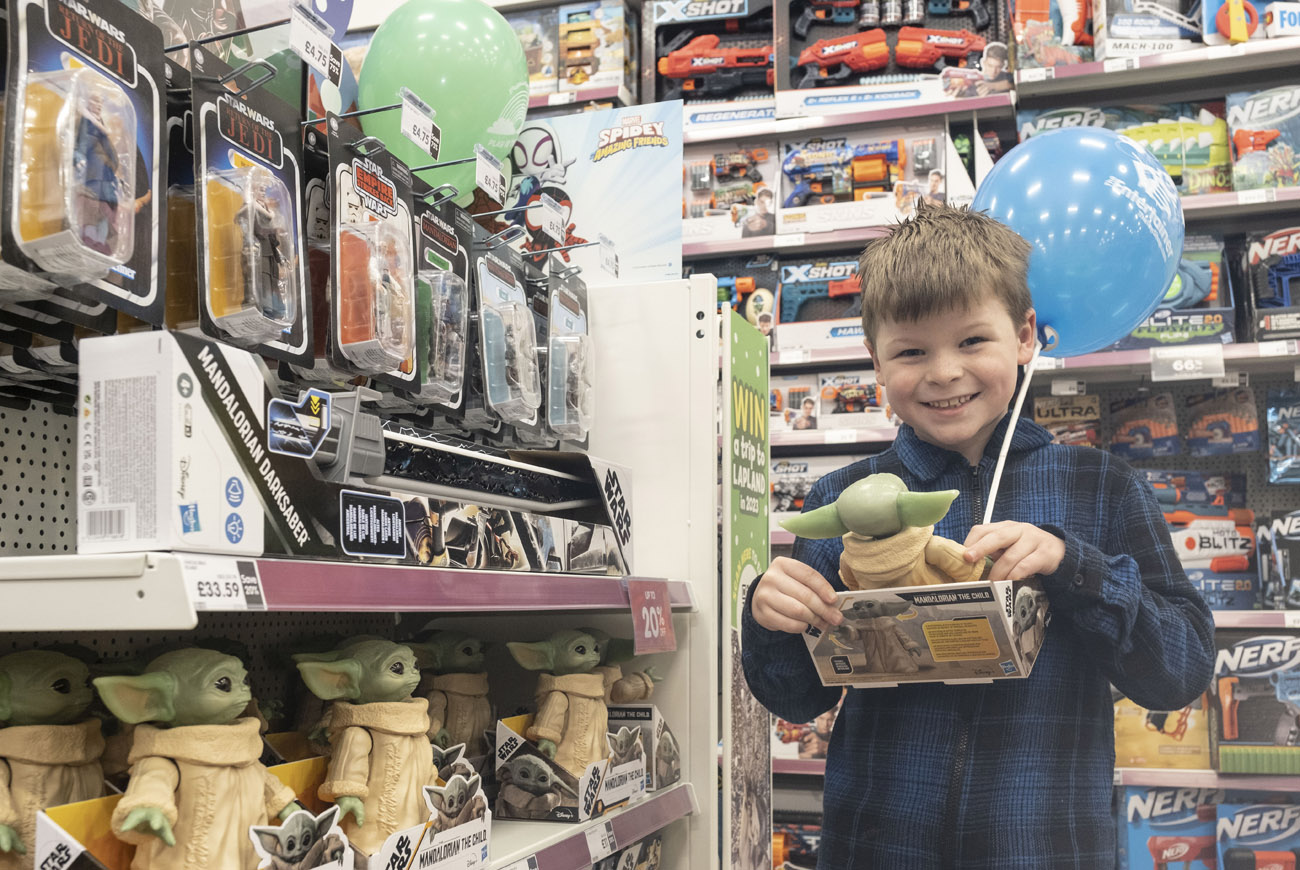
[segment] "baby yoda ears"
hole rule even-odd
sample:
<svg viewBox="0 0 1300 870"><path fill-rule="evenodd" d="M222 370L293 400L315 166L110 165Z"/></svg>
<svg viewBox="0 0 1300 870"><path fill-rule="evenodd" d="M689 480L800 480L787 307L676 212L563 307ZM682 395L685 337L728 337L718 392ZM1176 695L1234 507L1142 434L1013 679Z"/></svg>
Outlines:
<svg viewBox="0 0 1300 870"><path fill-rule="evenodd" d="M156 671L133 676L107 676L94 679L93 683L101 698L112 714L124 723L137 724L144 722L169 722L175 719L176 712L174 704L178 686L176 677L167 671Z"/></svg>
<svg viewBox="0 0 1300 870"><path fill-rule="evenodd" d="M800 537L807 539L824 539L841 537L849 531L840 519L836 505L832 503L808 512L794 516L780 522L782 528Z"/></svg>
<svg viewBox="0 0 1300 870"><path fill-rule="evenodd" d="M623 725L616 734L606 733L606 742L611 753L618 754L630 748L640 737L640 726L630 729Z"/></svg>
<svg viewBox="0 0 1300 870"><path fill-rule="evenodd" d="M815 539L838 537L850 532L863 537L880 538L896 534L908 527L921 528L935 524L946 515L948 509L959 494L956 490L921 493L910 493L903 481L894 474L876 473L850 484L833 503L781 522L782 527L804 538Z"/></svg>
<svg viewBox="0 0 1300 870"><path fill-rule="evenodd" d="M960 494L956 489L946 491L913 493L909 492L899 493L897 500L897 505L899 520L904 527L922 528L938 523L947 513L951 505Z"/></svg>
<svg viewBox="0 0 1300 870"><path fill-rule="evenodd" d="M508 642L507 646L511 654L519 665L525 669L537 671L550 671L554 669L556 658L556 646L549 641L541 641L536 643Z"/></svg>
<svg viewBox="0 0 1300 870"><path fill-rule="evenodd" d="M337 654L324 654L319 656L303 656L297 666L309 690L320 699L325 700L349 699L354 700L361 696L361 683L363 676L363 665L354 658L339 658Z"/></svg>

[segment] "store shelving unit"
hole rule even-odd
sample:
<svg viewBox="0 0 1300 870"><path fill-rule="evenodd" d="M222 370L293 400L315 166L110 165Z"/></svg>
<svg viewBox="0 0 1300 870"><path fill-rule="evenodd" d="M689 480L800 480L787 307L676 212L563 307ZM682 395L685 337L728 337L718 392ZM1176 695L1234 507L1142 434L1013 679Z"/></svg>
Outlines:
<svg viewBox="0 0 1300 870"><path fill-rule="evenodd" d="M529 101L529 109L569 106L576 104L605 101L612 101L621 106L630 106L633 102L630 91L622 84L582 88L576 91L569 91L530 96Z"/></svg>
<svg viewBox="0 0 1300 870"><path fill-rule="evenodd" d="M822 445L842 445L846 450L858 445L868 448L883 449L896 438L896 429L818 429L798 431L772 431L771 436L771 447L806 447Z"/></svg>
<svg viewBox="0 0 1300 870"><path fill-rule="evenodd" d="M1243 775L1221 774L1211 770L1185 770L1167 769L1116 768L1114 781L1117 786L1144 786L1190 788L1241 789L1256 791L1293 793L1300 790L1300 777L1283 775Z"/></svg>

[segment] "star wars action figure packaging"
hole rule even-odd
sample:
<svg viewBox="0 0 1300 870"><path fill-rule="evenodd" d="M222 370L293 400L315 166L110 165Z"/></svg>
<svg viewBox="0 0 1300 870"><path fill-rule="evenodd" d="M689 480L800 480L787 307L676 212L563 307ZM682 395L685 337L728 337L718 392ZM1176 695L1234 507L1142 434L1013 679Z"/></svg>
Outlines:
<svg viewBox="0 0 1300 870"><path fill-rule="evenodd" d="M639 729L645 752L646 778L646 787L649 792L662 789L681 781L681 751L677 738L656 705L645 703L610 705L608 709L608 729L611 734L617 734L622 729Z"/></svg>
<svg viewBox="0 0 1300 870"><path fill-rule="evenodd" d="M1249 773L1300 774L1300 686L1300 634L1282 630L1220 630L1215 633L1216 662L1211 690L1211 756L1215 769L1223 773Z"/></svg>
<svg viewBox="0 0 1300 870"><path fill-rule="evenodd" d="M167 156L161 131L165 116L162 36L156 27L120 3L64 0L26 0L9 4L3 200L0 245L5 267L0 270L0 296L11 300L59 298L105 304L152 324L163 323L165 261Z"/></svg>

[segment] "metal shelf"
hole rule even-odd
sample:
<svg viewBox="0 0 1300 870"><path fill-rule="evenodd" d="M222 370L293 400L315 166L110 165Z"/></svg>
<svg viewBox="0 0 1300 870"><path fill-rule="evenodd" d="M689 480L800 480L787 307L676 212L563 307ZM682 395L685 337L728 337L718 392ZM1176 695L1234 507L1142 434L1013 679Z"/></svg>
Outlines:
<svg viewBox="0 0 1300 870"><path fill-rule="evenodd" d="M789 233L760 236L721 241L683 241L682 254L685 259L713 256L722 256L773 251L789 248L798 248L800 257L806 253L863 244L868 240L886 235L887 226L869 226L814 233Z"/></svg>
<svg viewBox="0 0 1300 870"><path fill-rule="evenodd" d="M896 438L897 429L818 429L786 432L779 431L771 433L770 442L772 447L830 445L882 445L890 443Z"/></svg>
<svg viewBox="0 0 1300 870"><path fill-rule="evenodd" d="M699 810L693 788L688 782L655 793L636 803L583 824L567 825L550 822L493 821L490 845L489 867L499 870L584 870L592 865L592 855L588 845L587 832L611 824L618 849L630 845Z"/></svg>
<svg viewBox="0 0 1300 870"><path fill-rule="evenodd" d="M1300 187L1250 190L1182 197L1182 203L1185 219L1189 222L1200 222L1230 220L1234 221L1264 219L1276 214L1300 210Z"/></svg>
<svg viewBox="0 0 1300 870"><path fill-rule="evenodd" d="M826 759L793 759L773 758L772 763L772 770L774 774L814 775L819 776L825 776Z"/></svg>
<svg viewBox="0 0 1300 870"><path fill-rule="evenodd" d="M1287 792L1300 791L1300 776L1257 774L1253 775L1221 774L1212 770L1148 769L1133 768L1115 768L1114 785L1138 786L1228 789L1241 789L1254 791Z"/></svg>
<svg viewBox="0 0 1300 870"><path fill-rule="evenodd" d="M92 556L72 555L0 558L0 631L50 631L188 629L197 625L197 613L258 610L296 612L463 612L621 610L630 606L625 577L482 571L374 564L296 561L158 552ZM667 580L672 607L681 610L697 609L689 583Z"/></svg>
<svg viewBox="0 0 1300 870"><path fill-rule="evenodd" d="M633 102L630 92L624 84L582 88L576 91L567 91L529 96L529 109L556 107L580 103L609 100L615 100L620 106L629 106Z"/></svg>
<svg viewBox="0 0 1300 870"><path fill-rule="evenodd" d="M1213 615L1216 628L1300 628L1300 610L1292 611L1215 611Z"/></svg>

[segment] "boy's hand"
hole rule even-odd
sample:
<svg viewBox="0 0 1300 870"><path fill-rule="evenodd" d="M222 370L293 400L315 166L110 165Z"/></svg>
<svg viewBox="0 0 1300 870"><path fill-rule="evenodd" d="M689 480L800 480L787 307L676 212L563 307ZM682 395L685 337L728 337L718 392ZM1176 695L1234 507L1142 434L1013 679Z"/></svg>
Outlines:
<svg viewBox="0 0 1300 870"><path fill-rule="evenodd" d="M1050 574L1058 569L1065 555L1065 542L1060 538L1033 525L1019 522L1005 521L973 526L964 544L966 561L973 564L986 557L992 557L994 562L988 578L990 582L1024 579L1036 574Z"/></svg>
<svg viewBox="0 0 1300 870"><path fill-rule="evenodd" d="M779 557L774 559L762 577L753 595L752 612L758 624L769 630L800 634L811 624L823 632L841 624L843 619L836 606L836 593L828 581L816 570L791 558Z"/></svg>

